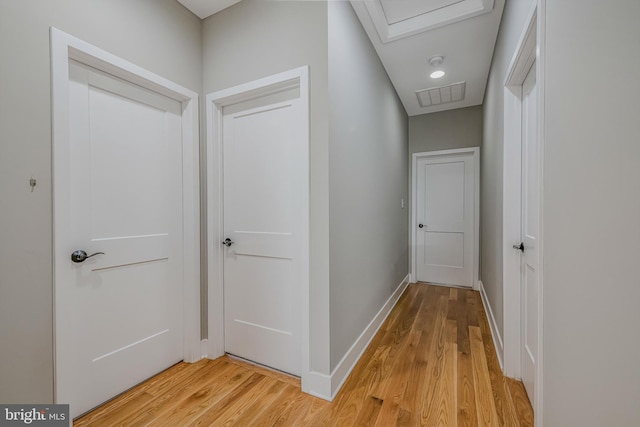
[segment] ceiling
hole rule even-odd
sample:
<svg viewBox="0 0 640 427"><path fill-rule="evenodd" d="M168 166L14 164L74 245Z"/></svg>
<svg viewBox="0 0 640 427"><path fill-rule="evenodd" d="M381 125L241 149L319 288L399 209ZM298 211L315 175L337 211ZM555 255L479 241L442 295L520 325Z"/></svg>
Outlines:
<svg viewBox="0 0 640 427"><path fill-rule="evenodd" d="M411 116L482 104L490 65L505 0L349 0L384 66L407 112ZM240 1L236 0L178 0L198 16L203 19ZM441 55L444 59L441 65L434 66L429 63L429 58ZM438 79L433 79L428 75L435 70L443 70L446 74Z"/></svg>
<svg viewBox="0 0 640 427"><path fill-rule="evenodd" d="M200 18L203 19L233 5L237 3L242 0L177 0Z"/></svg>

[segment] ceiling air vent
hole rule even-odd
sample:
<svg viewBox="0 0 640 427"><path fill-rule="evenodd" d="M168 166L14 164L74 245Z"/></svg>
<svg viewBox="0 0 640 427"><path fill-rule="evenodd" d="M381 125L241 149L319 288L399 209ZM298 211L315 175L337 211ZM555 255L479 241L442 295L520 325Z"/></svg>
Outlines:
<svg viewBox="0 0 640 427"><path fill-rule="evenodd" d="M421 107L427 107L464 100L465 92L466 82L464 81L441 87L430 88L418 91L416 93L419 103Z"/></svg>

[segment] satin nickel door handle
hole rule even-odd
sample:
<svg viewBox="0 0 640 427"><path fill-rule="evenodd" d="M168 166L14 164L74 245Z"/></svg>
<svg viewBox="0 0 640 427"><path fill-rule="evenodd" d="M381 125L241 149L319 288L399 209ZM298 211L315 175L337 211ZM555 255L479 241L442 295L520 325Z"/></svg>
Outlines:
<svg viewBox="0 0 640 427"><path fill-rule="evenodd" d="M104 254L104 252L97 252L90 255L86 255L88 254L83 250L75 250L71 255L71 260L75 263L81 263L85 261L87 259L100 254Z"/></svg>
<svg viewBox="0 0 640 427"><path fill-rule="evenodd" d="M521 243L518 245L513 245L513 249L520 250L522 252L524 252L524 246L523 242L519 242Z"/></svg>
<svg viewBox="0 0 640 427"><path fill-rule="evenodd" d="M235 243L229 238L227 238L221 243L224 245L228 247L229 247Z"/></svg>

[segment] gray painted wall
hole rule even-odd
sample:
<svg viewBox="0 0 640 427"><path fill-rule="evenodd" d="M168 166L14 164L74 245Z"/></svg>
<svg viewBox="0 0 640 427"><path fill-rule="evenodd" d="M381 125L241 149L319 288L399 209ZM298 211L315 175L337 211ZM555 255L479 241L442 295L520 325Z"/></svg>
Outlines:
<svg viewBox="0 0 640 427"><path fill-rule="evenodd" d="M199 20L174 0L47 0L0 0L0 53L3 59L0 68L0 196L2 203L0 226L0 403L52 403L53 395L52 251L51 139L49 26L58 28L197 92L201 90L201 37ZM30 192L28 181L33 176L39 182L34 192Z"/></svg>
<svg viewBox="0 0 640 427"><path fill-rule="evenodd" d="M638 271L640 255L640 128L638 121L640 90L640 2L633 0L606 2L594 0L547 1L546 44L546 114L544 168L544 425L548 427L573 426L640 426L640 275ZM593 61L596 53L604 53L610 60L605 63Z"/></svg>
<svg viewBox="0 0 640 427"><path fill-rule="evenodd" d="M487 85L483 107L483 143L481 157L481 278L501 336L503 336L503 317L502 243L503 217L502 213L503 195L503 148L504 144L503 131L504 113L503 98L506 73L520 36L525 27L527 16L535 0L506 1Z"/></svg>
<svg viewBox="0 0 640 427"><path fill-rule="evenodd" d="M310 65L311 85L311 142L310 153L311 187L311 369L329 374L377 312L408 271L407 210L400 209L400 198L407 198L407 122L406 115L367 37L348 3L302 2L270 2L246 0L205 20L203 26L203 92L208 93L304 65Z"/></svg>
<svg viewBox="0 0 640 427"><path fill-rule="evenodd" d="M407 115L372 45L348 2L328 2L329 47L329 172L330 237L331 369L335 367L383 305L396 287L408 273L408 207L401 209L401 198L408 202L408 154Z"/></svg>
<svg viewBox="0 0 640 427"><path fill-rule="evenodd" d="M482 146L482 105L414 116L409 117L409 153L423 152L461 148L478 147Z"/></svg>
<svg viewBox="0 0 640 427"><path fill-rule="evenodd" d="M311 359L311 369L326 374L330 373L329 341L329 197L327 75L327 4L323 2L299 2L293 1L277 2L258 0L245 0L203 21L203 90L205 94L306 65L310 66L311 131L310 154L310 207L311 281L310 285Z"/></svg>
<svg viewBox="0 0 640 427"><path fill-rule="evenodd" d="M482 105L463 108L409 117L409 175L411 178L413 171L412 156L414 153L474 147L481 147L482 143L483 115ZM409 221L413 207L412 201L408 200ZM481 148L480 156L481 160L483 155ZM479 238L483 237L481 232Z"/></svg>

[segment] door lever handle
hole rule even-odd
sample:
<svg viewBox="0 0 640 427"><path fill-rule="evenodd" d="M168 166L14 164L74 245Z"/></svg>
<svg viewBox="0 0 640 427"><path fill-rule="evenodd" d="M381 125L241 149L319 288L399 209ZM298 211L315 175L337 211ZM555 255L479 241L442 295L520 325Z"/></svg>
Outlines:
<svg viewBox="0 0 640 427"><path fill-rule="evenodd" d="M518 245L513 245L513 249L520 250L522 252L524 252L524 246L523 242L519 242L521 243Z"/></svg>
<svg viewBox="0 0 640 427"><path fill-rule="evenodd" d="M94 256L101 254L104 254L104 252L97 252L90 255L86 255L88 254L83 250L75 250L71 255L71 260L75 263L81 263L87 259Z"/></svg>

